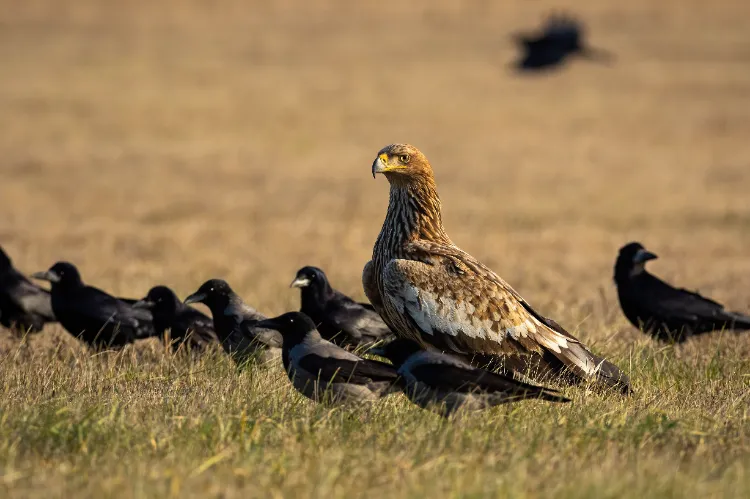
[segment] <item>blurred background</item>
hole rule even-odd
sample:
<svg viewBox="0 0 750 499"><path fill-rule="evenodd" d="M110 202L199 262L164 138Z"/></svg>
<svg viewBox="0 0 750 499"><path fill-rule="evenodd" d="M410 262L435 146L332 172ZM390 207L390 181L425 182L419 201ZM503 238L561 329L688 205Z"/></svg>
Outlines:
<svg viewBox="0 0 750 499"><path fill-rule="evenodd" d="M611 279L617 248L635 238L663 257L651 266L658 275L700 290L742 312L750 307L750 40L748 2L684 0L560 1L288 1L222 0L102 1L0 0L0 241L22 271L43 270L62 258L77 263L85 281L119 295L141 296L155 283L171 284L183 297L209 277L224 277L252 304L270 314L297 307L298 295L286 288L299 267L309 264L324 267L336 287L361 298L360 275L382 223L388 199L386 179L370 177L370 166L378 149L392 142L409 142L420 148L432 162L443 203L446 228L456 243L495 269L540 310L587 337L609 338L619 330L624 341L640 338L620 315ZM520 53L513 34L538 30L552 12L570 13L584 26L589 43L614 54L608 64L576 58L542 72L518 72L513 65Z"/></svg>

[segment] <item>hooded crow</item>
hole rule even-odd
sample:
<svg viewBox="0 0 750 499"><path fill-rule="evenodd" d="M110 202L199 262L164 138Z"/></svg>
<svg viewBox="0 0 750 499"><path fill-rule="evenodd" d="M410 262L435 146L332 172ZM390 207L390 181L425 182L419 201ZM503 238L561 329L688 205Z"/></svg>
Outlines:
<svg viewBox="0 0 750 499"><path fill-rule="evenodd" d="M155 335L151 314L148 310L136 309L130 304L93 287L84 284L76 267L69 262L57 262L48 271L32 274L33 278L49 281L51 285L51 298L52 308L57 319L69 333L95 348L120 347L137 339Z"/></svg>
<svg viewBox="0 0 750 499"><path fill-rule="evenodd" d="M392 340L395 336L371 305L357 302L331 287L326 275L320 268L308 266L299 270L290 287L301 289L301 312L309 316L317 326L317 330L324 339L331 341L341 346L363 347L368 348L377 342Z"/></svg>
<svg viewBox="0 0 750 499"><path fill-rule="evenodd" d="M134 308L143 308L151 311L156 334L165 337L166 331L170 330L172 348L176 351L186 344L191 351L202 351L213 343L218 343L218 338L214 330L213 321L209 317L197 310L184 304L171 289L165 286L156 286L149 291L146 297L134 304Z"/></svg>
<svg viewBox="0 0 750 499"><path fill-rule="evenodd" d="M570 57L576 55L595 61L607 62L612 59L612 55L605 51L588 47L584 42L584 28L580 23L570 17L560 16L551 16L541 32L535 35L521 34L514 35L515 42L523 51L523 57L515 64L518 70L527 72L548 69L561 65Z"/></svg>
<svg viewBox="0 0 750 499"><path fill-rule="evenodd" d="M374 401L398 389L395 384L398 377L396 370L393 366L379 361L364 359L322 338L311 318L300 312L289 312L278 317L260 322L259 326L275 329L281 332L283 339L282 359L284 366L293 385L300 393L317 402L345 403L356 403Z"/></svg>
<svg viewBox="0 0 750 499"><path fill-rule="evenodd" d="M724 329L741 330L750 330L750 317L737 313L726 311L723 305L688 290L673 287L645 270L645 262L658 258L655 254L648 251L638 242L631 242L620 249L614 271L614 278L617 288L620 305L627 319L636 327L660 340L676 342L683 342L691 336Z"/></svg>
<svg viewBox="0 0 750 499"><path fill-rule="evenodd" d="M433 410L446 418L459 410L472 411L484 409L506 403L529 399L537 399L553 402L566 402L570 401L555 390L522 382L510 377L473 367L469 364L447 354L424 350L415 342L405 339L397 339L381 347L371 350L371 352L389 359L397 369L405 393L410 400L422 408Z"/></svg>
<svg viewBox="0 0 750 499"><path fill-rule="evenodd" d="M51 303L50 293L30 281L13 267L10 258L0 247L0 323L7 328L23 333L41 331L45 323L56 321Z"/></svg>
<svg viewBox="0 0 750 499"><path fill-rule="evenodd" d="M266 362L279 357L282 343L281 335L278 331L258 326L258 322L267 318L245 303L231 288L226 281L219 279L213 279L206 282L194 293L185 299L184 304L203 303L211 310L215 330L224 350L239 364L243 364L252 359L262 362Z"/></svg>

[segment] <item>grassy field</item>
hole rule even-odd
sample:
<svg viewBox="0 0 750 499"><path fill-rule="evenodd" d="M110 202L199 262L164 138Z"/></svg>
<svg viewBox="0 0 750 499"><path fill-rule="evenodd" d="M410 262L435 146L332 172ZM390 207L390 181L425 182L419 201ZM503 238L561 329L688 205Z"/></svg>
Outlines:
<svg viewBox="0 0 750 499"><path fill-rule="evenodd" d="M343 410L315 406L292 391L281 368L237 370L219 354L192 363L169 354L154 340L114 353L92 355L56 326L23 342L0 330L0 495L7 497L480 497L750 497L750 335L719 334L674 347L657 344L630 327L620 312L611 276L618 247L635 238L663 257L649 267L661 276L711 296L742 312L750 310L750 49L748 2L660 1L575 1L575 10L589 25L592 43L618 55L611 67L579 61L554 74L521 77L507 68L515 56L509 33L538 25L559 3L544 1L303 2L140 0L118 4L104 1L0 0L0 243L24 272L42 271L61 258L77 263L85 281L120 295L141 296L155 283L171 284L182 297L210 277L225 277L248 302L270 315L298 307L298 295L287 287L299 266L323 266L336 287L362 298L360 275L386 212L388 182L369 176L374 153L390 142L411 142L423 150L433 164L443 202L446 227L453 240L496 270L541 312L556 319L631 374L637 395L626 399L566 388L573 402L561 407L532 401L445 421L394 396L370 408Z"/></svg>

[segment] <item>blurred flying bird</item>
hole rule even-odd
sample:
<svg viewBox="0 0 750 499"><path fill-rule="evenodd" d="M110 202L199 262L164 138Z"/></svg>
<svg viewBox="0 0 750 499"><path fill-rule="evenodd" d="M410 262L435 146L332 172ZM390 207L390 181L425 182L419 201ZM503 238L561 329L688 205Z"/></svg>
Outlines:
<svg viewBox="0 0 750 499"><path fill-rule="evenodd" d="M300 312L289 312L278 317L260 322L259 326L281 331L283 338L283 346L282 357L284 366L293 385L300 393L317 402L344 403L366 402L376 400L398 389L395 384L398 377L396 370L392 365L377 361L364 359L322 338L311 318Z"/></svg>
<svg viewBox="0 0 750 499"><path fill-rule="evenodd" d="M613 55L606 51L589 47L584 43L584 27L574 19L564 16L551 16L541 32L533 35L525 34L514 34L514 40L523 52L523 56L515 65L519 71L534 71L552 68L562 64L565 60L571 56L577 55L593 61L606 62L613 60Z"/></svg>
<svg viewBox="0 0 750 499"><path fill-rule="evenodd" d="M309 316L317 326L317 330L324 339L331 341L341 346L363 347L368 348L376 343L394 338L393 334L370 304L358 303L342 293L332 288L324 272L319 268L308 266L299 270L290 287L300 288L301 294L301 312Z"/></svg>
<svg viewBox="0 0 750 499"><path fill-rule="evenodd" d="M252 360L264 363L280 357L282 341L281 335L278 331L257 326L259 321L267 318L245 303L232 289L227 282L220 279L213 279L206 282L194 293L185 299L184 304L203 303L211 310L215 330L224 350L240 365Z"/></svg>
<svg viewBox="0 0 750 499"><path fill-rule="evenodd" d="M404 392L411 401L423 408L433 410L446 417L459 410L471 411L484 409L498 405L528 399L537 399L554 402L568 402L569 400L554 390L521 382L510 377L480 369L447 354L422 349L417 343L406 339L397 339L381 347L374 348L371 353L383 356L391 360L402 380Z"/></svg>
<svg viewBox="0 0 750 499"><path fill-rule="evenodd" d="M57 262L48 271L32 274L33 278L49 281L51 285L51 300L52 308L59 322L69 333L95 348L120 347L137 339L149 337L155 334L151 313L147 310L137 309L130 304L93 287L84 284L76 267L69 262Z"/></svg>
<svg viewBox="0 0 750 499"><path fill-rule="evenodd" d="M36 332L41 331L45 323L56 321L51 303L50 293L30 281L13 267L11 260L0 246L0 324L19 333Z"/></svg>
<svg viewBox="0 0 750 499"><path fill-rule="evenodd" d="M214 330L213 321L208 316L193 308L184 304L171 289L165 286L157 286L148 291L147 296L133 305L136 308L143 308L151 311L156 334L162 337L166 337L166 331L170 331L171 342L172 348L176 351L185 345L192 351L201 351L214 343L218 343L218 338Z"/></svg>
<svg viewBox="0 0 750 499"><path fill-rule="evenodd" d="M524 357L552 372L565 375L576 382L589 379L625 392L629 392L629 378L613 364L594 354L581 342L555 322L541 315L498 275L452 242L443 228L440 202L431 166L425 156L414 146L398 144L388 146L380 151L372 166L372 175L384 174L390 184L390 199L384 223L373 250L372 260L366 264L363 273L364 290L370 301L389 327L400 337L417 341L424 349L446 352L475 362L475 356Z"/></svg>
<svg viewBox="0 0 750 499"><path fill-rule="evenodd" d="M750 330L750 317L742 314L726 311L723 305L688 290L673 287L645 270L645 262L658 258L655 254L648 251L638 242L631 242L620 249L614 271L614 280L616 284L621 307L628 320L636 327L660 340L682 342L692 336L723 329L736 330Z"/></svg>

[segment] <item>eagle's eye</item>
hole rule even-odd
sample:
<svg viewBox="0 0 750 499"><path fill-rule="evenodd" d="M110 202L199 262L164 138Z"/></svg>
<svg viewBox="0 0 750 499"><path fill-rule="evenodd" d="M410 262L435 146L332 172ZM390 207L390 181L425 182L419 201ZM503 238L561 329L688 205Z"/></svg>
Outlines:
<svg viewBox="0 0 750 499"><path fill-rule="evenodd" d="M408 164L410 160L410 156L408 154L404 154L399 156L399 161L403 164Z"/></svg>

